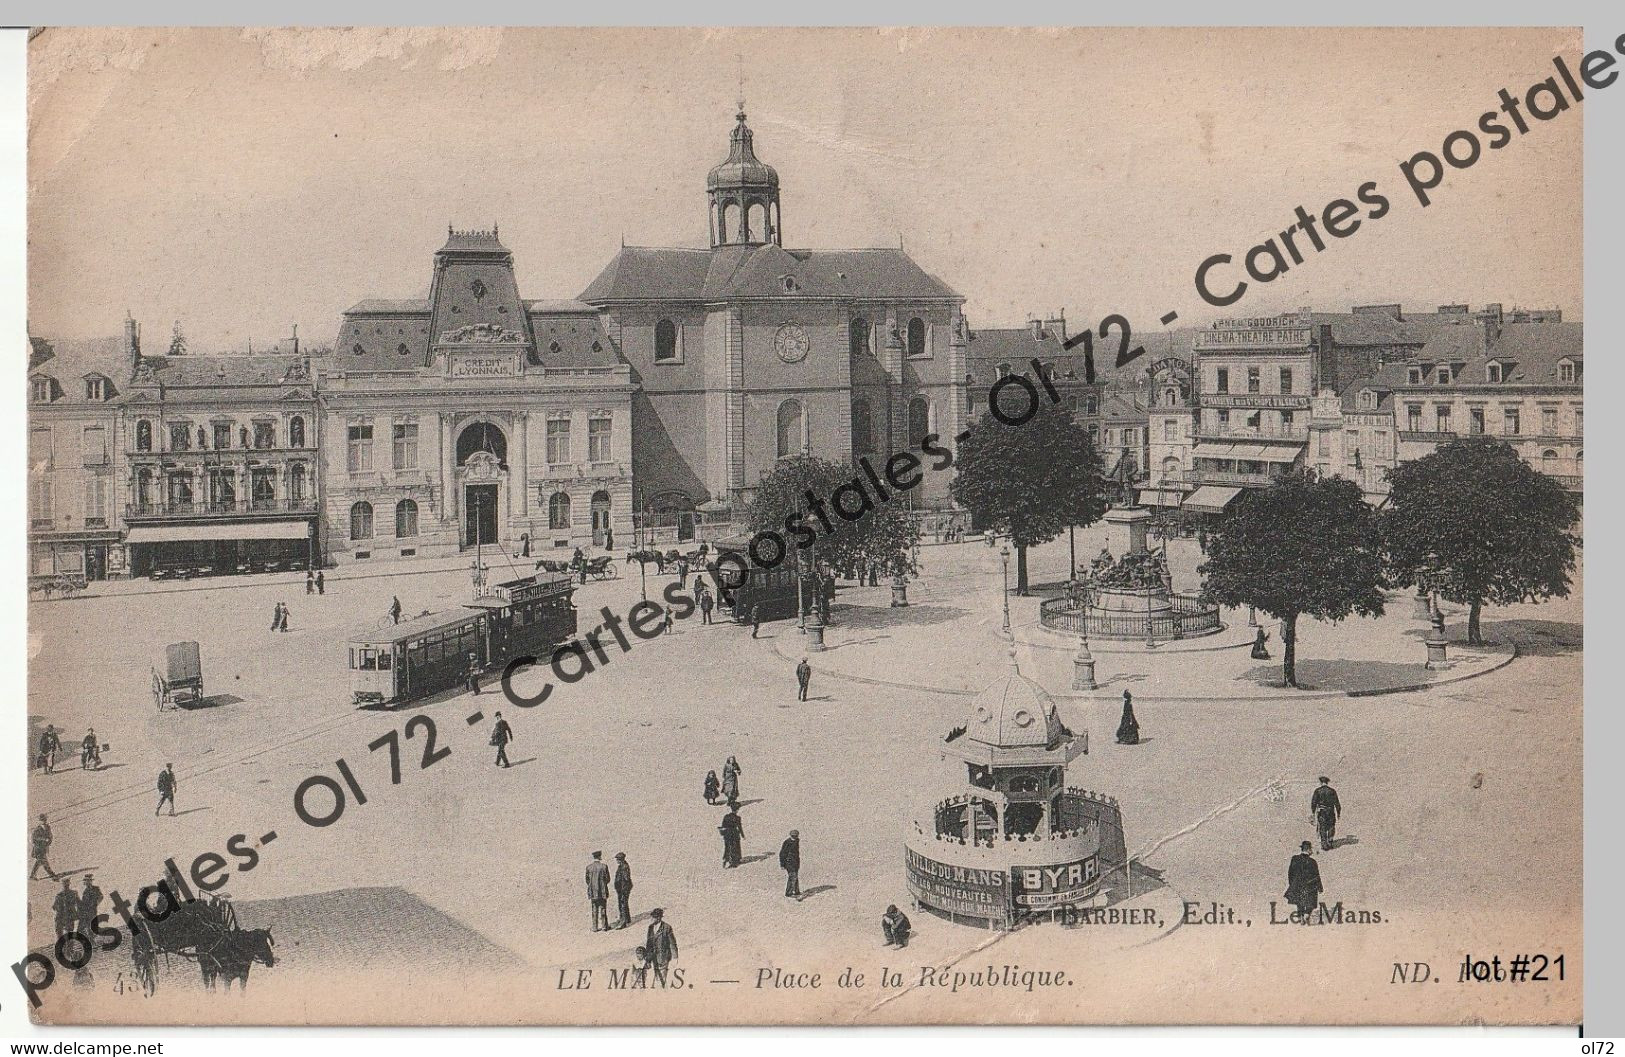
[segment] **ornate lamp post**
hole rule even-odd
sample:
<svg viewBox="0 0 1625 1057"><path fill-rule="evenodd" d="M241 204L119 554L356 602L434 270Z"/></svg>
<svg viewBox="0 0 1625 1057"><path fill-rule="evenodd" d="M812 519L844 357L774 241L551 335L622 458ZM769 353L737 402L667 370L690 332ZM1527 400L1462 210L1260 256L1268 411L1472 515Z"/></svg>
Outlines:
<svg viewBox="0 0 1625 1057"><path fill-rule="evenodd" d="M1010 553L1008 545L1001 547L1000 552L1003 574L1003 630L1007 631L1011 629L1009 606L1009 597L1008 568Z"/></svg>

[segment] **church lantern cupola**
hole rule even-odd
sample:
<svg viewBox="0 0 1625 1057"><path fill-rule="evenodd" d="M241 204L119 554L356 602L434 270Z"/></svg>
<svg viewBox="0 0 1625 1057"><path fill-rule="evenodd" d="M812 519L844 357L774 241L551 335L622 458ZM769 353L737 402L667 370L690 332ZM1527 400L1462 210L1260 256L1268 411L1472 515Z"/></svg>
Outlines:
<svg viewBox="0 0 1625 1057"><path fill-rule="evenodd" d="M711 246L781 244L779 188L779 176L773 168L757 159L753 150L753 134L747 123L742 102L730 138L728 158L710 171L707 181Z"/></svg>

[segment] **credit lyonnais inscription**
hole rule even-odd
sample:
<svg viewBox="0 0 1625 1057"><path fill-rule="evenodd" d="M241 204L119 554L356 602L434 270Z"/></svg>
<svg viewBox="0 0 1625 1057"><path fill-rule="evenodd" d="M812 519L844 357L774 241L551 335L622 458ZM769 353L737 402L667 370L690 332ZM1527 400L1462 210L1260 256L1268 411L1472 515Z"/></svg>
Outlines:
<svg viewBox="0 0 1625 1057"><path fill-rule="evenodd" d="M462 379L471 379L501 377L513 377L517 371L514 357L507 355L467 355L454 357L451 366L451 377Z"/></svg>

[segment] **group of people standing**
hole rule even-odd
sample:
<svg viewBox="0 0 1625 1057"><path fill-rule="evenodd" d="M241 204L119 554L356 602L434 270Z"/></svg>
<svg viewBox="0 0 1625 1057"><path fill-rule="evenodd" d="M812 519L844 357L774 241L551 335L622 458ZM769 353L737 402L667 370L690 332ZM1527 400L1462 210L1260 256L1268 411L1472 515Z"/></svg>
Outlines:
<svg viewBox="0 0 1625 1057"><path fill-rule="evenodd" d="M284 632L289 631L289 607L283 602L278 601L275 605L273 611L273 620L270 630Z"/></svg>
<svg viewBox="0 0 1625 1057"><path fill-rule="evenodd" d="M626 929L631 923L630 896L634 886L630 864L624 852L616 852L614 872L603 860L603 852L594 850L586 867L585 881L593 932ZM678 957L678 946L672 926L665 921L663 907L650 910L650 922L644 944L635 949L634 986L642 986L651 969L656 983L666 986L668 966ZM617 904L617 920L612 923L608 915L608 899L613 890Z"/></svg>
<svg viewBox="0 0 1625 1057"><path fill-rule="evenodd" d="M53 773L57 759L62 750L61 736L52 724L48 724L46 730L39 736L36 755L33 763L34 767L48 774ZM81 769L99 769L101 765L101 747L93 728L89 728L80 743Z"/></svg>
<svg viewBox="0 0 1625 1057"><path fill-rule="evenodd" d="M307 595L316 594L325 595L325 577L323 571L319 570L307 570L305 589Z"/></svg>

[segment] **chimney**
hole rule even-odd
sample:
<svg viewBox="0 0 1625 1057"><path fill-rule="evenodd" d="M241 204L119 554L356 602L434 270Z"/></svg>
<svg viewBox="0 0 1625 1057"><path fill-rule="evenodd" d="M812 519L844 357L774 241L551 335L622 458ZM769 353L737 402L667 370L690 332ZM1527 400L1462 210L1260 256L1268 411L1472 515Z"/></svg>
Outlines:
<svg viewBox="0 0 1625 1057"><path fill-rule="evenodd" d="M1044 332L1044 323L1042 319L1038 318L1029 319L1029 326L1032 338L1036 341L1042 340Z"/></svg>
<svg viewBox="0 0 1625 1057"><path fill-rule="evenodd" d="M128 310L124 326L124 346L123 350L126 358L132 367L140 361L140 350L138 325Z"/></svg>
<svg viewBox="0 0 1625 1057"><path fill-rule="evenodd" d="M1056 317L1045 321L1044 325L1050 332L1056 335L1059 341L1063 343L1067 340L1068 336L1063 307Z"/></svg>

